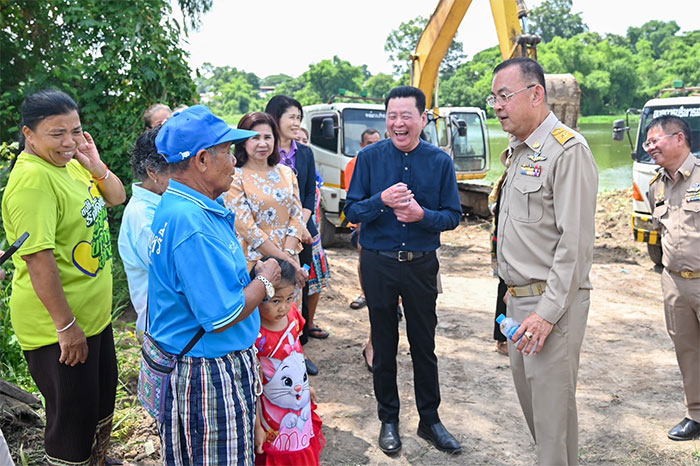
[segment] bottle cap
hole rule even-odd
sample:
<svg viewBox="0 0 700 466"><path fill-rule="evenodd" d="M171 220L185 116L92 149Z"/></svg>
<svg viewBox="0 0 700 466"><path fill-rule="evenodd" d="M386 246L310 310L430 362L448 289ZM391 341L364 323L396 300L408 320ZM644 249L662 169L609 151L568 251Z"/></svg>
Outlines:
<svg viewBox="0 0 700 466"><path fill-rule="evenodd" d="M501 314L496 318L496 323L500 324L505 318L505 315Z"/></svg>

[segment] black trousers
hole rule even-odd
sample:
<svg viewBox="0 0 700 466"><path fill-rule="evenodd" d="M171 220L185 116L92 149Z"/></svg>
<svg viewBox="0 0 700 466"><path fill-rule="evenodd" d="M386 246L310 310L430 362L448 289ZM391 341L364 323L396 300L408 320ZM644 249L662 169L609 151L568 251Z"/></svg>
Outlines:
<svg viewBox="0 0 700 466"><path fill-rule="evenodd" d="M398 315L396 311L399 296L402 297L408 339L413 366L415 398L421 421L431 425L439 421L438 410L440 399L437 358L435 354L435 331L437 320L436 311L438 261L434 252L408 262L399 262L395 259L362 248L361 269L365 294L369 310L374 352L373 361L373 375L375 395L378 403L378 417L383 422L398 423L400 404L397 386Z"/></svg>
<svg viewBox="0 0 700 466"><path fill-rule="evenodd" d="M305 322L302 333L300 336L300 344L305 345L308 341L308 323L309 315L308 296L309 288L307 283L302 290L302 307L301 312ZM304 263L312 267L313 258L312 249L312 244L303 244L303 249L299 254L300 263L303 267Z"/></svg>
<svg viewBox="0 0 700 466"><path fill-rule="evenodd" d="M24 352L30 373L46 402L45 450L50 459L67 462L80 463L103 459L107 451L111 431L117 384L117 363L111 324L99 334L87 338L88 354L86 362L72 367L58 362L61 353L59 343Z"/></svg>
<svg viewBox="0 0 700 466"><path fill-rule="evenodd" d="M497 295L495 314L495 319L501 314L506 315L506 305L503 300L503 298L507 291L507 286L505 282L499 276L499 281ZM501 342L507 341L506 336L501 332L499 324L494 320L494 327L493 336L494 340Z"/></svg>

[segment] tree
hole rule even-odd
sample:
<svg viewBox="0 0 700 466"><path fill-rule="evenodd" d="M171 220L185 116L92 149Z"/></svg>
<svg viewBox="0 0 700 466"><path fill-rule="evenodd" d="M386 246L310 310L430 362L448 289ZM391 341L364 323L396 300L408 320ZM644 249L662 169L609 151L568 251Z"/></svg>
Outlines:
<svg viewBox="0 0 700 466"><path fill-rule="evenodd" d="M485 108L485 99L490 95L494 68L502 60L499 46L495 46L477 53L472 60L464 63L451 78L441 83L440 88L439 104L445 106L472 106Z"/></svg>
<svg viewBox="0 0 700 466"><path fill-rule="evenodd" d="M384 98L393 87L397 86L397 83L391 75L381 73L369 78L366 82L364 87L369 97Z"/></svg>
<svg viewBox="0 0 700 466"><path fill-rule="evenodd" d="M365 79L366 68L362 67L354 66L347 61L341 59L335 55L332 60L323 60L316 64L310 65L308 70L301 75L298 80L308 92L314 93L319 96L321 102L327 102L330 98L338 93L341 88L358 94Z"/></svg>
<svg viewBox="0 0 700 466"><path fill-rule="evenodd" d="M640 40L647 40L651 45L654 58L659 58L663 52L664 44L668 39L672 39L680 29L678 25L675 21L665 22L656 20L652 20L639 27L629 27L627 31L627 37L629 41L630 47L634 50Z"/></svg>
<svg viewBox="0 0 700 466"><path fill-rule="evenodd" d="M540 35L544 43L549 42L555 37L569 38L581 33L588 31L588 27L583 21L581 17L581 13L571 13L572 0L544 0L539 6L534 8L529 14L528 19L531 25L531 31Z"/></svg>
<svg viewBox="0 0 700 466"><path fill-rule="evenodd" d="M183 27L170 17L172 12L169 0L133 0L97 2L90 0L20 0L8 2L3 0L0 4L3 33L0 37L2 56L0 63L0 137L2 141L14 140L19 132L19 109L24 96L39 89L50 87L61 89L74 97L80 105L82 125L94 136L103 159L127 184L131 177L128 154L134 141L143 128L141 116L145 108L154 103L161 102L171 105L194 103L196 94L186 54L179 45ZM199 14L209 9L212 0L178 0L191 25L196 25Z"/></svg>
<svg viewBox="0 0 700 466"><path fill-rule="evenodd" d="M389 53L390 60L396 76L400 76L410 72L411 55L415 50L420 37L428 22L425 17L420 16L405 23L401 23L398 29L392 30L385 42L384 50ZM440 68L441 78L445 79L452 75L463 61L465 57L463 53L463 44L457 41L453 41L448 50L443 60Z"/></svg>
<svg viewBox="0 0 700 466"><path fill-rule="evenodd" d="M200 76L197 80L197 88L205 103L211 108L214 113L231 122L236 121L237 117L250 111L261 110L264 106L259 94L260 80L255 74L246 72L233 67L226 66L222 67L215 67L209 63L204 63Z"/></svg>

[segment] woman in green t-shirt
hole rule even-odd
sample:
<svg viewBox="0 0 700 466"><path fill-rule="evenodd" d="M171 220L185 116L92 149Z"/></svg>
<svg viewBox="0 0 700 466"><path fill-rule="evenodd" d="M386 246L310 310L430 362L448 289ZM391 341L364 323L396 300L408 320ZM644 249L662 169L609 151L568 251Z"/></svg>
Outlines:
<svg viewBox="0 0 700 466"><path fill-rule="evenodd" d="M14 242L24 231L29 232L29 238L12 258L15 266L10 305L12 324L29 366L30 373L46 401L45 448L49 463L74 464L103 463L109 443L117 379L117 368L111 325L112 275L112 251L106 208L124 202L125 192L122 183L101 160L91 135L83 131L76 102L63 92L48 88L28 96L23 103L21 131L25 145L11 172L2 203L2 214L8 242Z"/></svg>

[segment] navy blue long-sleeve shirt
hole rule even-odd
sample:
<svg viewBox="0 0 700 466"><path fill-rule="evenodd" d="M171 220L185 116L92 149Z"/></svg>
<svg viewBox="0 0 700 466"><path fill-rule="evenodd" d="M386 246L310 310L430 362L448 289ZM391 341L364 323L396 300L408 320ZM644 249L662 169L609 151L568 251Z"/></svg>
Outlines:
<svg viewBox="0 0 700 466"><path fill-rule="evenodd" d="M440 247L440 232L457 228L461 217L461 206L453 163L449 156L441 149L422 140L413 151L406 153L398 150L390 139L385 139L360 150L347 197L344 212L349 222L362 223L361 244L363 248L388 251L431 251ZM420 222L404 223L398 221L392 209L384 205L381 199L382 191L399 182L404 182L413 193L417 202L425 211L424 217Z"/></svg>

